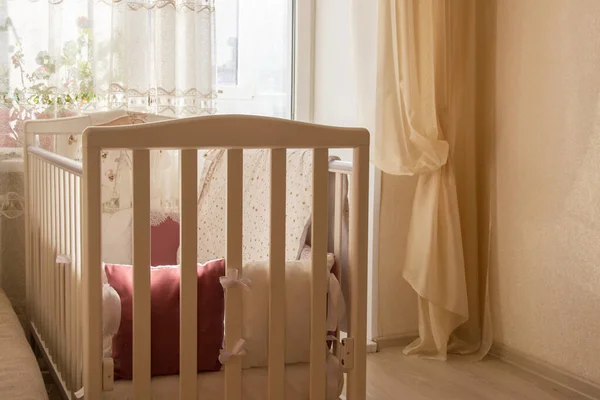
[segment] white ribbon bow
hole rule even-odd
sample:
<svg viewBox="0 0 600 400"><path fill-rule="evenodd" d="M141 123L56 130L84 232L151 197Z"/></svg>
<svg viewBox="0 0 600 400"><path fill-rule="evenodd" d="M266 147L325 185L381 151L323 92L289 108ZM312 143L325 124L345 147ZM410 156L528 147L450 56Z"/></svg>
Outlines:
<svg viewBox="0 0 600 400"><path fill-rule="evenodd" d="M225 289L233 287L241 286L245 288L245 289L249 289L251 285L251 280L248 278L244 278L238 279L239 273L238 269L231 268L227 269L226 276L219 278L221 286Z"/></svg>
<svg viewBox="0 0 600 400"><path fill-rule="evenodd" d="M221 364L225 364L231 357L238 356L242 356L246 354L246 349L245 351L244 346L246 342L244 339L240 338L236 344L231 352L226 351L225 349L221 349L218 359Z"/></svg>
<svg viewBox="0 0 600 400"><path fill-rule="evenodd" d="M336 342L340 344L342 343L340 339L336 336L331 335L327 335L326 337L326 341L331 341Z"/></svg>

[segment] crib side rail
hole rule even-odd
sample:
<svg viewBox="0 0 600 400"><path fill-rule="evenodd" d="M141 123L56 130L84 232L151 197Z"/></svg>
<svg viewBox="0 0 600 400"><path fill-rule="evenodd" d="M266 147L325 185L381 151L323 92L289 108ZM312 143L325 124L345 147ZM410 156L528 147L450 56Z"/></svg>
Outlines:
<svg viewBox="0 0 600 400"><path fill-rule="evenodd" d="M82 269L81 226L82 209L81 204L81 179L82 169L80 164L34 146L28 146L25 152L26 178L26 251L27 273L26 280L28 311L32 332L46 359L60 383L62 392L69 397L82 386L82 334L81 329L82 307L80 299L82 294L80 286Z"/></svg>

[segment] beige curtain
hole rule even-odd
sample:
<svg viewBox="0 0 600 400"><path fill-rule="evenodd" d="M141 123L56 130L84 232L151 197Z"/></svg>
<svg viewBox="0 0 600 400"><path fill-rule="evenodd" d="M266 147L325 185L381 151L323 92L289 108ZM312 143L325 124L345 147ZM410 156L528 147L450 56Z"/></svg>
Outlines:
<svg viewBox="0 0 600 400"><path fill-rule="evenodd" d="M476 166L474 121L475 69L475 0L379 0L378 42L377 120L373 140L373 163L384 172L397 175L419 175L413 203L403 275L418 295L419 319L419 338L405 349L405 354L416 354L437 359L446 359L448 352L485 354L490 348L489 314L486 307L487 275L479 270L475 173Z"/></svg>

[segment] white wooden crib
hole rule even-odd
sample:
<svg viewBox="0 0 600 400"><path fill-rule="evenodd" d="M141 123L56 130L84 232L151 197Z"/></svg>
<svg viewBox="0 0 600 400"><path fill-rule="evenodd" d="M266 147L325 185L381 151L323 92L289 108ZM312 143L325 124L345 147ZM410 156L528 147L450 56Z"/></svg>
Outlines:
<svg viewBox="0 0 600 400"><path fill-rule="evenodd" d="M125 149L133 152L133 276L134 286L133 395L135 399L152 399L150 356L150 150L167 149L180 151L181 319L179 392L181 400L203 398L197 389L196 350L197 285L194 267L197 261L197 211L198 149L222 148L227 150L227 247L226 270L242 270L242 178L244 149L271 149L270 262L268 345L268 399L284 400L285 362L285 253L286 149L313 148L313 196L311 234L312 256L310 332L310 400L326 400L326 328L329 174L351 175L350 196L349 272L343 276L348 288L348 337L336 348L345 365L347 400L361 400L366 398L367 226L369 135L366 130L322 126L293 121L251 116L210 116L123 126L102 127L90 116L52 122L32 121L26 124L26 174L27 302L32 333L66 398L75 398L75 392L82 388L86 400L102 399L113 387L111 359L103 358L102 345L101 211L101 150ZM225 349L231 351L242 335L242 288L233 286L225 291ZM41 148L38 139L39 134L69 135L83 131L82 164ZM242 400L242 362L234 356L225 366L224 399ZM353 164L341 163L328 165L328 149L353 148ZM336 249L341 247L341 215L334 207ZM336 179L336 205L341 201L341 179ZM58 254L71 254L71 260L56 264ZM101 120L112 116L103 113Z"/></svg>

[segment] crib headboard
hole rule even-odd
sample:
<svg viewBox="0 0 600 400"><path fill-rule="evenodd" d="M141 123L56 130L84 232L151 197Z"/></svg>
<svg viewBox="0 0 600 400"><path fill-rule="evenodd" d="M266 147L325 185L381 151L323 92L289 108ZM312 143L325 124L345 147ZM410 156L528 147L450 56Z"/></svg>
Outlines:
<svg viewBox="0 0 600 400"><path fill-rule="evenodd" d="M101 266L100 219L100 158L102 149L120 148L133 150L134 218L134 336L134 384L136 397L150 398L150 370L149 333L150 329L149 272L147 268L135 268L135 264L149 265L150 224L149 217L149 149L170 149L181 150L182 303L182 321L191 321L182 329L181 348L192 349L196 340L195 307L195 268L185 268L196 264L196 250L197 148L227 148L227 269L240 271L241 267L242 235L242 150L250 148L270 148L272 168L271 205L271 266L269 343L270 389L271 393L283 393L284 349L284 276L282 272L285 258L282 252L285 228L285 148L313 148L313 180L312 253L310 399L323 399L326 383L326 342L325 338L327 226L328 148L354 148L354 164L351 189L350 236L350 307L349 336L354 342L354 367L348 374L348 398L363 398L366 390L367 217L369 134L365 129L336 128L270 118L247 116L209 116L129 126L87 128L83 136L84 232L85 265ZM84 270L84 285L87 298L85 304L84 387L94 398L101 395L101 369L102 341L100 320L89 316L102 314L100 268L87 266ZM226 292L226 349L232 349L241 337L241 288ZM226 364L225 375L226 399L241 399L241 361ZM180 382L183 394L196 386L195 352L182 353Z"/></svg>

